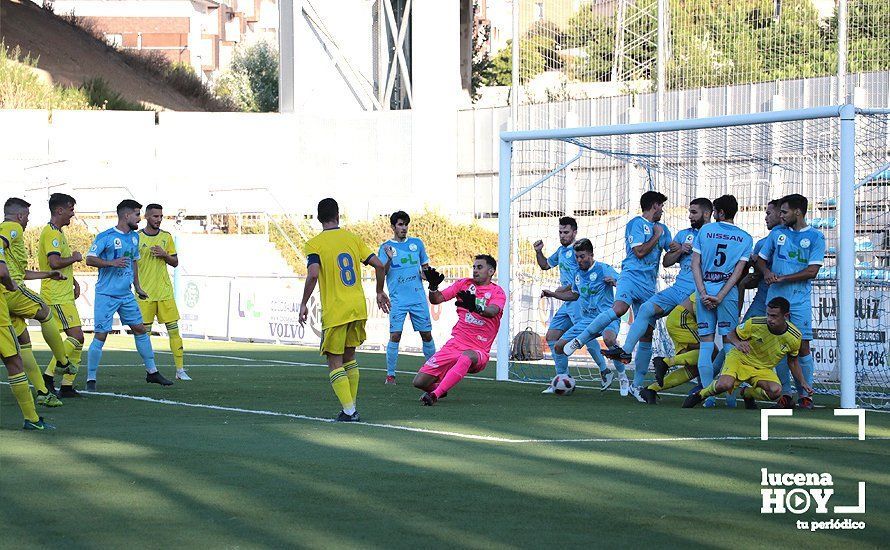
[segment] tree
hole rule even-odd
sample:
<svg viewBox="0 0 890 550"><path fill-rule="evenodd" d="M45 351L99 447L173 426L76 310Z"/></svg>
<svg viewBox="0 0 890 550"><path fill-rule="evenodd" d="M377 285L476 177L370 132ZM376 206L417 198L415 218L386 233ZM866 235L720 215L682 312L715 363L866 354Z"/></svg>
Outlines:
<svg viewBox="0 0 890 550"><path fill-rule="evenodd" d="M224 73L216 83L215 92L218 96L230 99L241 111L254 112L269 112L278 110L279 92L278 86L279 74L278 50L268 42L262 41L251 45L236 47L230 69Z"/></svg>

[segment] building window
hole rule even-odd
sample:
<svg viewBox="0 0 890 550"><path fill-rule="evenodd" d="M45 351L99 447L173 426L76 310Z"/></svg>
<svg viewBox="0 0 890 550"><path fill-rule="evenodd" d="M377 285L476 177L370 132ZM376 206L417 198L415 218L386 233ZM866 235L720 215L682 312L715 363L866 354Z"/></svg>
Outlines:
<svg viewBox="0 0 890 550"><path fill-rule="evenodd" d="M535 21L540 21L544 19L545 15L544 2L536 2L534 7Z"/></svg>

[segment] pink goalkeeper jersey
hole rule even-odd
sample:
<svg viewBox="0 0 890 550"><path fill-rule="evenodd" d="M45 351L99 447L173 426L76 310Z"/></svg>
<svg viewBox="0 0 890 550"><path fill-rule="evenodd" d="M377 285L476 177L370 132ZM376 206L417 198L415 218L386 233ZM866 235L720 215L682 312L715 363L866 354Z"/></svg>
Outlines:
<svg viewBox="0 0 890 550"><path fill-rule="evenodd" d="M465 278L457 281L441 292L446 301L455 298L458 292L465 290L469 290L475 294L477 303L486 307L490 305L497 305L502 310L493 318L487 318L463 308L458 308L458 320L452 331L452 338L460 342L489 351L497 334L506 300L505 294L501 287L495 284L476 286L471 278Z"/></svg>

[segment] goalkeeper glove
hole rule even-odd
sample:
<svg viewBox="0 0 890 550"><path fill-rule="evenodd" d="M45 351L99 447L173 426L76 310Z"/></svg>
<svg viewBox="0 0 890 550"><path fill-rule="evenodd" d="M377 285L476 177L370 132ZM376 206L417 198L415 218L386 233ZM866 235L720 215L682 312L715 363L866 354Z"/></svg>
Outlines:
<svg viewBox="0 0 890 550"><path fill-rule="evenodd" d="M445 277L433 267L430 267L425 270L425 277L428 282L429 287L429 291L433 292L438 290L439 285L444 281Z"/></svg>
<svg viewBox="0 0 890 550"><path fill-rule="evenodd" d="M481 305L477 304L475 294L466 289L457 293L456 307L463 308L476 313L481 313L485 310Z"/></svg>

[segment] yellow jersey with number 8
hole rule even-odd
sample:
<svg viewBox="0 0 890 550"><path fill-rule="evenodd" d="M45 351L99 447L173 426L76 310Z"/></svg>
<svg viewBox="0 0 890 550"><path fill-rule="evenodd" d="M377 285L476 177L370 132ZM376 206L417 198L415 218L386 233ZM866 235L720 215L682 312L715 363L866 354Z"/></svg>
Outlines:
<svg viewBox="0 0 890 550"><path fill-rule="evenodd" d="M304 249L309 265L316 263L320 265L319 281L321 298L321 316L323 329L343 325L353 321L367 319L367 308L361 280L361 264L367 261L375 253L359 237L348 231L338 228L324 230L307 242Z"/></svg>

